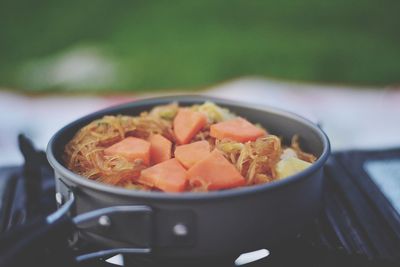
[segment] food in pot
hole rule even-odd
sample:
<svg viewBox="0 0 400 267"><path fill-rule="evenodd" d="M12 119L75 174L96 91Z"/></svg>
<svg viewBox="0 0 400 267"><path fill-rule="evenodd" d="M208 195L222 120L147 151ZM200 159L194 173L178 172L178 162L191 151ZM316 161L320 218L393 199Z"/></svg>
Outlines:
<svg viewBox="0 0 400 267"><path fill-rule="evenodd" d="M317 159L314 155L304 152L299 145L298 136L293 136L290 146L285 146L279 137L270 133L261 126L236 115L212 102L205 102L204 104L185 107L180 106L176 103L158 106L137 116L120 115L114 116L105 116L92 122L80 129L65 147L64 160L66 165L71 171L96 181L137 190L154 190L167 192L200 191L220 190L266 183L287 177L303 170L311 165Z"/></svg>

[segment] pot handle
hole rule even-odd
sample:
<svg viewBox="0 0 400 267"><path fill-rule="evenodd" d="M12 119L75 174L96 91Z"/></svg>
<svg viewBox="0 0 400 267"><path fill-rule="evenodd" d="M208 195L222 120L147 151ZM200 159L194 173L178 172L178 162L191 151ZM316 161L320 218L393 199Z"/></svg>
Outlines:
<svg viewBox="0 0 400 267"><path fill-rule="evenodd" d="M101 258L118 254L147 254L151 252L152 231L153 233L152 224L153 212L151 208L144 205L127 205L123 206L115 206L103 208L84 213L81 214L73 218L74 224L78 230L91 231L98 231L103 237L107 237L115 241L119 239L118 241L127 244L126 246L116 247L110 249L97 251L77 256L75 260L79 262L97 258ZM134 245L130 239L136 239L137 241Z"/></svg>
<svg viewBox="0 0 400 267"><path fill-rule="evenodd" d="M70 192L69 199L58 210L46 217L37 218L10 231L3 234L0 238L0 267L14 267L34 265L39 265L38 258L46 263L53 262L59 266L60 262L66 265L61 266L73 266L78 262L119 254L146 254L151 252L152 212L151 207L139 205L116 206L99 209L84 213L72 218L68 214L75 201L74 193ZM140 238L145 246L132 247L131 245L93 252L78 256L74 256L67 242L69 238L76 230L83 229L92 229L99 228L104 231L114 223L123 222L126 217L137 218L143 226Z"/></svg>
<svg viewBox="0 0 400 267"><path fill-rule="evenodd" d="M62 260L68 265L72 266L73 260L70 251L67 247L67 242L68 238L74 230L75 227L71 218L62 214L59 210L46 218L42 217L34 219L9 231L4 233L0 238L0 267L26 266L40 264L40 261ZM65 204L66 205L71 204L73 200Z"/></svg>

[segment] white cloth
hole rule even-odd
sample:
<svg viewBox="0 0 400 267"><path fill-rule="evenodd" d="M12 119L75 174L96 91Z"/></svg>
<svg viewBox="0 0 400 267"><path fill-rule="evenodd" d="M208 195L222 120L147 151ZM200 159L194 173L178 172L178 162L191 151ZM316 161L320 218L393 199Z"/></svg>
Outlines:
<svg viewBox="0 0 400 267"><path fill-rule="evenodd" d="M371 89L338 87L278 82L259 79L240 79L231 82L218 85L201 92L205 94L252 103L273 106L292 111L321 124L330 139L333 150L356 149L373 149L395 147L400 147L400 89L394 90L379 88ZM44 149L52 135L64 125L86 114L118 103L130 101L134 98L128 95L112 96L67 96L63 95L41 96L27 96L0 90L0 166L5 165L22 163L22 158L18 150L17 141L17 133L24 133L33 140L38 149Z"/></svg>

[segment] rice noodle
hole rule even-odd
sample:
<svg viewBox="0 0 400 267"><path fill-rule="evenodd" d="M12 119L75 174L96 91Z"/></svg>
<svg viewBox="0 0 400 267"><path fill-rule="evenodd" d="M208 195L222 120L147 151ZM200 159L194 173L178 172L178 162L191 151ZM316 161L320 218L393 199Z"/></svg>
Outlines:
<svg viewBox="0 0 400 267"><path fill-rule="evenodd" d="M276 177L275 167L280 158L282 152L281 141L276 135L269 135L268 136L260 138L253 142L241 143L228 140L217 141L216 147L223 152L226 158L232 163L233 163L238 170L247 181L247 185L252 185L274 180Z"/></svg>
<svg viewBox="0 0 400 267"><path fill-rule="evenodd" d="M141 161L130 162L121 156L108 156L104 155L104 149L128 136L133 136L142 138L146 138L151 134L160 134L172 141L174 141L172 130L171 122L156 116L144 113L137 117L127 116L105 116L102 118L94 121L79 130L72 140L65 146L65 161L68 168L73 171L88 178L115 185L123 184L127 180L131 180L136 178L140 175L140 171L146 167Z"/></svg>
<svg viewBox="0 0 400 267"><path fill-rule="evenodd" d="M305 152L300 148L299 137L298 135L294 135L292 138L291 143L291 147L296 153L298 158L305 161L312 163L315 162L316 158L314 155Z"/></svg>
<svg viewBox="0 0 400 267"><path fill-rule="evenodd" d="M135 180L140 176L140 172L146 167L141 160L129 161L122 156L110 156L104 154L104 149L116 143L129 136L146 139L152 134L161 134L175 145L175 140L172 127L172 122L179 107L177 103L155 107L149 112L144 112L137 116L118 115L114 116L105 116L90 123L79 130L65 148L64 161L67 167L74 172L90 179L105 183L136 190L155 190L147 186L139 183ZM246 180L246 185L253 185L270 182L277 179L276 166L285 149L293 149L291 153L300 159L311 163L317 160L315 156L301 150L298 135L293 136L290 147L284 147L280 138L271 134L250 142L242 143L230 140L217 140L210 136L210 124L229 119L235 116L226 109L219 107L213 103L207 102L202 105L193 105L192 109L206 114L208 119L207 125L195 135L191 142L202 140L208 141L212 149L218 149L236 168ZM188 191L207 191L208 185L201 181L190 181Z"/></svg>

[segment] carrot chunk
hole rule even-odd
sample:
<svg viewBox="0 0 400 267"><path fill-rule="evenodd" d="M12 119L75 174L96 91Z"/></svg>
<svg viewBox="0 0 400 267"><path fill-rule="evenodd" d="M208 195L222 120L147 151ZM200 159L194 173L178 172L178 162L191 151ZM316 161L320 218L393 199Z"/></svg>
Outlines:
<svg viewBox="0 0 400 267"><path fill-rule="evenodd" d="M195 184L198 182L202 184L208 185L208 190L215 190L231 188L245 185L245 180L242 176L237 170L218 150L214 150L209 156L195 164L194 166L189 169L187 174L189 179Z"/></svg>
<svg viewBox="0 0 400 267"><path fill-rule="evenodd" d="M167 160L171 158L171 154L172 142L170 141L166 138L159 134L154 134L156 135L151 135L148 140L151 144L150 151L151 164L156 164Z"/></svg>
<svg viewBox="0 0 400 267"><path fill-rule="evenodd" d="M188 181L187 178L187 172L181 164L177 160L173 158L162 162L146 169L142 170L140 176L137 181L147 186L154 187L166 192L181 192L185 190Z"/></svg>
<svg viewBox="0 0 400 267"><path fill-rule="evenodd" d="M235 141L242 142L253 141L262 136L266 135L265 131L257 127L243 118L238 118L214 124L210 126L210 135L215 138L220 140L225 139L230 139Z"/></svg>
<svg viewBox="0 0 400 267"><path fill-rule="evenodd" d="M188 144L179 146L176 147L175 152L175 158L187 169L193 166L194 164L208 156L210 153L210 146L208 141L199 141Z"/></svg>
<svg viewBox="0 0 400 267"><path fill-rule="evenodd" d="M118 155L125 157L127 160L132 161L139 159L143 160L144 164L148 165L150 160L150 143L142 139L133 137L127 137L119 142L112 145L104 150L104 154L109 156Z"/></svg>
<svg viewBox="0 0 400 267"><path fill-rule="evenodd" d="M206 125L207 121L207 116L202 113L193 111L187 108L180 108L178 112L173 121L174 132L176 139L179 144L185 144L189 143L192 138Z"/></svg>

